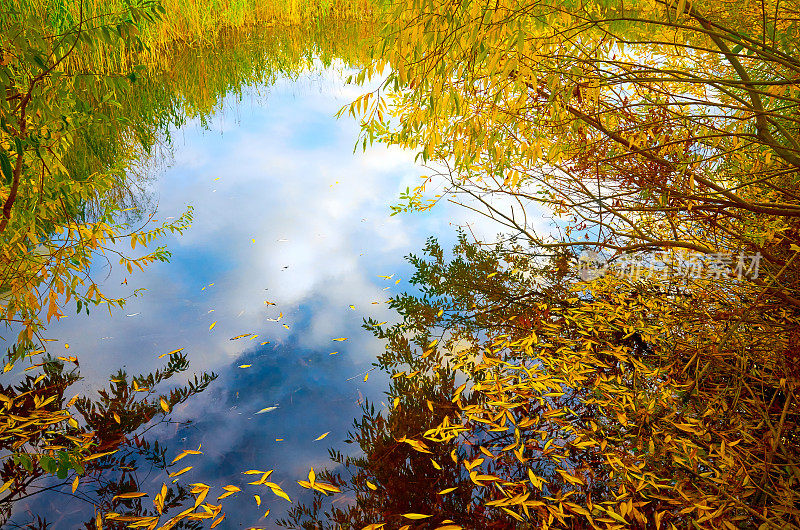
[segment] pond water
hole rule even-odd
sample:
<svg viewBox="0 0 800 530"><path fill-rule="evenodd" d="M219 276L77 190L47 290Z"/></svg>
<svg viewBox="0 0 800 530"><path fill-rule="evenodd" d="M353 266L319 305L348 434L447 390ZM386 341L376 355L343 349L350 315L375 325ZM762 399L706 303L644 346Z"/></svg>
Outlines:
<svg viewBox="0 0 800 530"><path fill-rule="evenodd" d="M215 371L220 377L204 392L173 411L172 421L146 434L168 447L167 458L202 444L203 455L182 460L194 468L177 479L185 483L204 482L218 489L226 483L245 487L245 469L275 470L272 477L296 503L312 497L295 483L310 470L329 466L328 447L353 452L343 441L365 398L380 404L388 380L377 371L364 378L382 344L360 326L365 317L391 322L396 318L385 303L392 294L408 290L411 271L403 256L420 250L429 236L436 235L447 249L455 240L456 226L469 224L478 237L490 236L496 228L465 209L444 203L430 213L390 216L390 207L403 189L417 184L425 169L414 164L414 154L378 146L353 152L358 124L333 115L364 89L344 84L348 69L340 62L327 67L319 64L292 78L278 78L274 84L254 84L224 98L210 115L198 116L171 131L172 151L156 160L164 166L148 186L159 220L181 215L190 204L194 209L194 224L184 235L165 239L173 259L129 276L123 266L97 263L93 274L113 297L144 289L114 316L96 308L90 316L72 314L47 328L54 352L67 350L80 358L84 390L94 392L120 367L130 373L148 373L163 365L158 355L183 347L191 362L189 373ZM224 501L225 527L271 527L290 505L284 500L260 491L265 502L258 508L249 489ZM69 497L68 488L16 504L18 522L29 512L46 514L56 528L69 528L92 517L92 506ZM155 492L167 476L143 468L141 490ZM272 511L268 519L260 518L268 507Z"/></svg>

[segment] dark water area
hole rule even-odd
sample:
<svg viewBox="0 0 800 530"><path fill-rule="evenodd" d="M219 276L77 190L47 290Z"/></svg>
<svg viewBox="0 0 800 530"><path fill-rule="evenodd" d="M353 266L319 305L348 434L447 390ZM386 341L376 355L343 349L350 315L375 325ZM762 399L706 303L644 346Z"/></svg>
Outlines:
<svg viewBox="0 0 800 530"><path fill-rule="evenodd" d="M353 453L343 439L366 398L383 408L382 393L389 386L385 375L369 369L384 345L361 327L364 318L393 322L396 318L386 305L391 295L408 289L411 270L403 256L420 250L429 236L436 235L447 249L455 239L455 227L469 224L475 234L491 235L491 223L472 217L469 211L445 204L430 213L390 217L389 207L406 187L416 185L425 169L415 165L413 153L376 147L352 152L358 129L352 120L334 118L335 113L365 89L344 84L352 69L345 59L320 58L318 49L272 77L242 75L234 81L235 90L221 90L207 102L185 106L166 132L172 144L154 149L147 163L152 178L142 185L158 220L180 216L190 204L194 209L194 224L185 234L163 240L173 254L170 263L159 263L132 275L113 261L96 263L92 274L109 296L128 296L139 290L124 309L110 315L100 307L88 315L70 315L47 328L52 353L77 355L81 364L80 390L90 395L108 383L108 376L121 368L130 374L151 372L164 364L158 356L182 347L190 360L189 374L214 371L220 376L203 392L173 410L169 422L150 429L143 437L165 446L168 461L185 449L201 449L203 455L189 455L169 471L192 465L191 470L173 479L143 464L138 474L141 491L157 492L163 482L204 483L212 487L209 499L213 502L225 485L235 485L243 491L220 501L227 516L220 528L272 528L290 504L264 488L245 484L253 479L242 471L275 469L270 479L283 487L294 503L308 501L312 496L295 482L306 477L308 470L329 467L328 448ZM93 518L93 506L65 486L16 503L13 523L24 524L35 514L45 515L55 528L75 528ZM258 508L252 494L259 494L264 501ZM350 502L342 494L334 502ZM174 382L185 383L186 373Z"/></svg>

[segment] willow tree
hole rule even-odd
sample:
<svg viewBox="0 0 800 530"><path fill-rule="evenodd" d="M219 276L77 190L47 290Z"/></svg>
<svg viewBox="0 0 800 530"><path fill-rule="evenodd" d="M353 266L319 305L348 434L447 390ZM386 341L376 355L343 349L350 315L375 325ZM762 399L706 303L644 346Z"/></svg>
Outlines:
<svg viewBox="0 0 800 530"><path fill-rule="evenodd" d="M426 196L426 184L433 182L485 212L531 243L533 254L546 250L594 251L611 265L602 277L574 283L571 299L580 301L579 308L546 304L548 317L520 307L518 316L532 322L531 333L505 345L525 351L613 421L597 422L581 434L581 442L598 447L613 471L607 485L616 490L616 499L570 509L565 499L552 498L540 515L542 524L588 511L594 525L758 525L780 528L799 524L800 470L797 466L800 270L796 262L800 249L798 175L800 168L800 69L796 2L620 2L421 0L389 6L394 22L386 25L379 58L358 79L374 75L388 62L392 69L380 91L360 97L349 110L363 118L363 139L414 148L437 172L407 196L407 209L426 209L446 194ZM557 233L537 233L527 220L548 210L558 215ZM496 385L511 390L515 366L503 365ZM618 334L641 337L646 353L611 339ZM490 399L482 410L498 415L504 402Z"/></svg>

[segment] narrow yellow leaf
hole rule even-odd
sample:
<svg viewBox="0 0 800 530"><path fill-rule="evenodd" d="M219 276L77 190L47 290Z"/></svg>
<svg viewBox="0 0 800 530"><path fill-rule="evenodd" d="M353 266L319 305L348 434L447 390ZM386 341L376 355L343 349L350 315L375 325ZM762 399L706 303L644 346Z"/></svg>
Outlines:
<svg viewBox="0 0 800 530"><path fill-rule="evenodd" d="M421 514L415 513L409 513L405 514L402 514L402 517L414 520L422 519L427 518L432 516L430 515Z"/></svg>
<svg viewBox="0 0 800 530"><path fill-rule="evenodd" d="M176 477L192 469L194 467L192 466L188 466L176 472L170 473L168 476L171 478Z"/></svg>
<svg viewBox="0 0 800 530"><path fill-rule="evenodd" d="M331 432L329 431L322 434L315 439L315 441L318 441L323 439Z"/></svg>
<svg viewBox="0 0 800 530"><path fill-rule="evenodd" d="M147 493L141 492L132 492L128 493L125 493L114 496L112 500L115 499L127 499L138 498L147 496Z"/></svg>
<svg viewBox="0 0 800 530"><path fill-rule="evenodd" d="M169 413L170 412L170 408L168 403L167 403L163 397L161 398L160 399L160 405L162 409L163 409L165 413Z"/></svg>

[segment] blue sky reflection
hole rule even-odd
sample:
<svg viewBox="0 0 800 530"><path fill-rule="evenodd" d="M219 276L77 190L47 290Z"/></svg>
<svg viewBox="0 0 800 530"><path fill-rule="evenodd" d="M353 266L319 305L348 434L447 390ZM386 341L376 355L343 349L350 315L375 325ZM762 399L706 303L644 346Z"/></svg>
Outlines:
<svg viewBox="0 0 800 530"><path fill-rule="evenodd" d="M196 119L174 133L174 161L152 184L160 219L181 214L190 203L196 209L193 227L183 236L166 240L174 255L170 264L158 264L129 277L121 266L97 271L111 295L128 295L135 287L148 289L112 317L97 308L90 318L72 315L51 326L47 335L67 344L80 359L85 388L92 389L122 365L130 372L148 372L159 367L158 355L184 346L195 372L212 369L221 375L207 392L174 411L174 418L192 424L161 429L156 435L174 454L202 443L205 456L183 460L196 467L180 479L217 485L247 483L240 471L275 468L274 478L294 500L308 498L294 481L303 478L311 465L319 469L329 464L327 447L349 450L342 442L364 396L380 399L387 380L376 373L365 383L360 375L383 346L360 327L363 317L392 321L385 302L391 294L407 288L410 269L402 257L411 252L418 253L429 235L437 235L446 247L456 238L454 225L471 223L478 236L491 236L497 228L464 209L444 204L429 213L389 217L389 207L404 188L417 184L424 169L414 165L413 154L377 146L364 153L352 153L358 125L347 119L336 120L332 115L362 89L344 86L340 73L329 69L270 87L246 90L242 100L228 99L207 130ZM225 501L226 529L242 525L270 528L289 504L264 491L262 509L256 507L249 489ZM152 477L151 490L157 489L164 477ZM258 334L256 338L229 339L244 333ZM274 411L256 415L259 409L277 405ZM258 519L267 507L273 511L268 519ZM332 433L322 441L313 440L328 430ZM391 281L378 277L395 274Z"/></svg>

